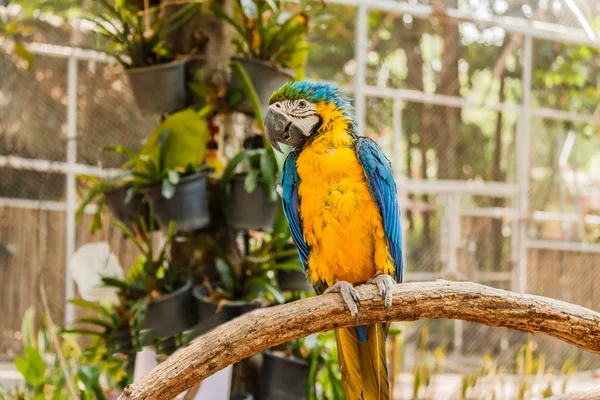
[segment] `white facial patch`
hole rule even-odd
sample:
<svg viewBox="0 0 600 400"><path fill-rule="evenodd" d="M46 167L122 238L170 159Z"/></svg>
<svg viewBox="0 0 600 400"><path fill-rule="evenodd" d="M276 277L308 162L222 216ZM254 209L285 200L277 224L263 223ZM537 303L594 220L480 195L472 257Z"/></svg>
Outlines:
<svg viewBox="0 0 600 400"><path fill-rule="evenodd" d="M311 136L314 126L321 120L316 112L317 108L317 104L301 99L298 100L288 100L275 103L268 107L279 113L283 114L301 131L304 136Z"/></svg>

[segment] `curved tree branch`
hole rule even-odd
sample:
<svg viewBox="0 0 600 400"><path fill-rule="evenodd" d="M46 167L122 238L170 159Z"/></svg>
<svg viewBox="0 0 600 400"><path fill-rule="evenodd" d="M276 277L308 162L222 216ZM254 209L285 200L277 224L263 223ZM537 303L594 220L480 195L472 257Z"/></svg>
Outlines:
<svg viewBox="0 0 600 400"><path fill-rule="evenodd" d="M385 321L408 321L443 318L464 320L492 326L510 328L524 332L543 333L592 352L600 354L600 313L578 306L544 297L511 292L468 282L437 281L431 282L398 284L394 288L392 308L387 312L373 284L356 287L362 298L359 308L361 325ZM170 399L218 371L251 355L290 340L341 327L354 325L355 321L346 308L340 296L336 294L328 294L269 308L257 310L224 324L200 337L189 346L162 363L139 381L127 387L120 399Z"/></svg>

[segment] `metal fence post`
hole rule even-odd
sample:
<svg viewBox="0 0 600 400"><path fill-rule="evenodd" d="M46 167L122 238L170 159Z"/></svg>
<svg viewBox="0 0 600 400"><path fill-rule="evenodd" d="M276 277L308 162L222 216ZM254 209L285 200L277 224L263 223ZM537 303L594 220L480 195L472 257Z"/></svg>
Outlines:
<svg viewBox="0 0 600 400"><path fill-rule="evenodd" d="M75 294L74 282L69 267L69 260L75 249L75 233L76 227L75 214L77 205L76 202L76 178L74 169L77 161L77 96L78 74L78 60L74 55L68 58L68 76L67 91L68 95L67 118L68 131L67 135L66 158L68 169L66 175L66 237L65 260L65 323L67 326L74 321L74 307L68 300L74 298Z"/></svg>
<svg viewBox="0 0 600 400"><path fill-rule="evenodd" d="M533 51L533 40L531 35L526 35L524 43L524 62L522 74L523 100L521 114L519 120L518 132L516 141L517 155L517 183L519 190L516 207L518 211L517 216L513 222L513 237L516 233L516 240L512 240L512 245L517 247L518 251L513 251L513 258L516 253L517 259L513 261L516 266L516 283L514 280L512 289L524 293L527 289L527 235L529 200L530 143L531 113L531 97L532 75Z"/></svg>

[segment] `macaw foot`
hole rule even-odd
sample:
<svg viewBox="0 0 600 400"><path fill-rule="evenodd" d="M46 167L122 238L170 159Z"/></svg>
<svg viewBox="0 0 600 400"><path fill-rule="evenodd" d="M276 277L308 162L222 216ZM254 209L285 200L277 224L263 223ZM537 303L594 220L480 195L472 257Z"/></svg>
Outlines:
<svg viewBox="0 0 600 400"><path fill-rule="evenodd" d="M324 292L324 294L329 293L341 293L343 299L350 311L351 315L355 317L358 325L358 311L357 302L360 302L360 296L352 284L346 281L338 281L333 285L327 288Z"/></svg>
<svg viewBox="0 0 600 400"><path fill-rule="evenodd" d="M380 296L384 297L385 303L386 308L389 310L392 304L392 295L393 287L396 281L389 275L384 273L380 273L375 277L367 281L367 284L376 284L379 290Z"/></svg>

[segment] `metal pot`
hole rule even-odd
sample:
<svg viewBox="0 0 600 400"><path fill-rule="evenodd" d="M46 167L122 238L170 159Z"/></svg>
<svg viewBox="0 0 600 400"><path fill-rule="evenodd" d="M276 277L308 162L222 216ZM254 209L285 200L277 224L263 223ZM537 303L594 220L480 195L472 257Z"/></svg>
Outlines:
<svg viewBox="0 0 600 400"><path fill-rule="evenodd" d="M163 231L167 231L170 221L175 222L177 232L188 232L203 228L209 224L210 220L208 205L206 182L206 173L198 173L183 177L177 185L173 197L169 199L164 198L161 193L162 185L156 185L144 190L144 193L151 202L153 200L156 217L159 225Z"/></svg>
<svg viewBox="0 0 600 400"><path fill-rule="evenodd" d="M263 364L261 369L260 400L301 400L306 399L306 384L308 377L309 365L306 361L294 359L277 355L269 351L264 352Z"/></svg>
<svg viewBox="0 0 600 400"><path fill-rule="evenodd" d="M256 91L264 113L268 107L270 97L274 91L278 89L284 84L294 78L294 72L290 70L279 69L270 63L258 60L236 57L232 57L231 60L241 63L248 75ZM239 104L232 107L235 110L250 115L254 115L249 101L246 99ZM242 86L234 75L230 84L230 89L235 89L242 90Z"/></svg>
<svg viewBox="0 0 600 400"><path fill-rule="evenodd" d="M249 194L245 189L244 185L245 175L239 175L232 178L230 182L230 188L227 206L227 218L230 224L234 229L243 230L260 230L270 232L272 228L275 218L277 209L277 201L270 201L268 194L263 183L259 180L254 191Z"/></svg>
<svg viewBox="0 0 600 400"><path fill-rule="evenodd" d="M185 67L187 60L178 60L167 63L141 67L127 68L125 71L137 105L142 114L154 115L158 115L169 112L174 112L185 108L188 99L186 85L186 69Z"/></svg>
<svg viewBox="0 0 600 400"><path fill-rule="evenodd" d="M150 330L152 338L167 338L193 328L197 322L196 313L194 313L195 304L192 294L192 285L191 281L185 281L178 289L173 292L153 300L149 302L146 312L145 323L145 328Z"/></svg>

